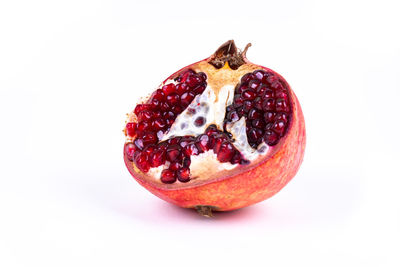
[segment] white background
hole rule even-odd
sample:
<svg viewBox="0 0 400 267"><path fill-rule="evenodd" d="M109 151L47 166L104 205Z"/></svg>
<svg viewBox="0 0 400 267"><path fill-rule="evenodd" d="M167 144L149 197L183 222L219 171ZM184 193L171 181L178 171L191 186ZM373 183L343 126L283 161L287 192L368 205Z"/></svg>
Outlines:
<svg viewBox="0 0 400 267"><path fill-rule="evenodd" d="M400 241L399 147L400 47L399 1L98 1L1 1L0 9L0 266L236 266L400 266ZM151 91L170 74L184 66L209 56L221 43L233 38L240 48L252 41L248 56L251 61L274 69L285 77L299 97L306 119L308 141L304 163L294 180L273 198L245 209L216 215L212 220L199 217L195 212L175 207L157 198L138 185L130 176L122 161L123 130L126 113L132 110L138 97Z"/></svg>

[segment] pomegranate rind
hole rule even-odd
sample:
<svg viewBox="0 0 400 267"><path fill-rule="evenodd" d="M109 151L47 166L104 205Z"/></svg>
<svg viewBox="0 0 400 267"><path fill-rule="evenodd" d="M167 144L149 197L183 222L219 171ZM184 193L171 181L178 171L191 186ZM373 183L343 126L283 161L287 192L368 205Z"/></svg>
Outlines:
<svg viewBox="0 0 400 267"><path fill-rule="evenodd" d="M178 206L186 208L194 208L198 206L213 206L215 210L224 211L237 209L251 205L269 198L281 190L296 174L303 160L306 142L306 135L304 117L298 100L296 96L287 84L290 90L292 109L292 118L286 134L273 149L272 153L259 163L252 165L247 169L241 169L241 172L235 171L230 175L204 181L201 183L189 183L188 185L176 187L169 185L156 184L156 183L146 180L143 175L137 172L131 163L124 154L125 163L130 173L138 182L152 193L162 199ZM260 68L272 71L264 67L259 66ZM285 81L278 73L278 75Z"/></svg>

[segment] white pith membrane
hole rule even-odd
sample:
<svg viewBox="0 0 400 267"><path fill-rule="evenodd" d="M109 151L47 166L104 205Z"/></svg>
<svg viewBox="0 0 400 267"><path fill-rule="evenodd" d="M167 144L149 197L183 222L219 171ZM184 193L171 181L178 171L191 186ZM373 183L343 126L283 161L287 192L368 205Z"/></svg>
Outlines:
<svg viewBox="0 0 400 267"><path fill-rule="evenodd" d="M209 125L215 124L219 130L223 130L224 119L226 111L226 107L232 104L235 88L235 84L225 85L218 90L215 90L208 84L206 88L202 94L196 96L192 102L182 113L178 115L168 132L166 132L160 141L164 141L177 136L183 136L187 135L196 136L203 134ZM244 158L251 161L255 161L258 157L267 155L269 147L264 141L259 145L257 149L254 149L248 144L246 130L246 121L244 116L239 120L232 123L227 123L226 130L232 134L233 144L238 151L242 154ZM217 160L217 156L212 149L198 155L194 155L190 156L191 161L190 170L191 179L205 179L212 169L215 173L226 170L231 170L239 166L239 164L223 163ZM151 168L146 174L157 180L160 179L162 170L169 168L169 161L158 167ZM199 117L203 117L205 122L203 126L195 126L195 120ZM164 84L174 83L174 80L167 80ZM214 94L217 91L218 95Z"/></svg>

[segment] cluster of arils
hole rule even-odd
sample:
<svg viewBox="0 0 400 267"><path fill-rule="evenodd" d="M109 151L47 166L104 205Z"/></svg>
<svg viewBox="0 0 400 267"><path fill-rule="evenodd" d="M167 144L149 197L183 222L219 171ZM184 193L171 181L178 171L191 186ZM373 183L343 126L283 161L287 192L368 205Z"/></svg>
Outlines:
<svg viewBox="0 0 400 267"><path fill-rule="evenodd" d="M247 164L248 162L234 146L229 133L220 131L213 125L209 126L204 134L197 136L184 136L176 137L160 142L164 133L168 131L178 115L185 110L198 94L202 94L207 85L206 81L207 77L203 72L197 73L189 69L182 72L174 79L175 83L170 83L155 91L146 103L136 105L134 112L137 118L135 122L129 122L126 126L126 134L132 138L132 142L126 144L126 156L143 172L148 172L150 168L165 165L165 169L161 171L161 182L166 183L173 183L177 180L187 183L190 179L190 172L191 156L200 154L212 149L220 162L229 162L233 164ZM237 121L244 116L246 120L246 129L249 145L255 149L263 140L270 146L277 144L280 138L285 134L290 117L290 109L287 89L282 81L275 74L262 70L257 70L243 76L240 83L236 86L233 104L227 107L224 124ZM204 118L200 117L194 122L197 127L205 123Z"/></svg>
<svg viewBox="0 0 400 267"><path fill-rule="evenodd" d="M177 84L171 83L164 85L161 89L157 89L146 103L137 105L134 110L134 112L137 117L137 122L129 122L126 126L127 135L131 137L135 137L135 143L140 150L144 149L147 145L157 143L164 132L168 130L175 120L178 115L192 102L196 95L201 94L205 89L207 85L206 80L207 76L203 73L196 73L192 70L188 69L175 78Z"/></svg>
<svg viewBox="0 0 400 267"><path fill-rule="evenodd" d="M127 143L125 149L126 154L129 160L134 161L139 169L144 172L148 172L150 168L160 166L165 164L166 168L161 173L161 181L164 183L174 183L177 179L181 182L188 182L190 179L190 168L191 161L190 157L193 155L198 155L212 149L220 162L229 162L233 164L246 164L249 162L242 158L241 153L233 146L229 136L225 133L217 129L214 124L206 129L205 133L196 137L190 136L175 137L159 143L147 145L143 150L138 150L134 143Z"/></svg>
<svg viewBox="0 0 400 267"><path fill-rule="evenodd" d="M157 165L162 158L162 156L155 154L151 154L155 146L160 140L165 132L169 129L179 114L192 102L195 97L203 92L207 85L206 81L207 77L203 72L197 73L190 69L187 69L179 74L175 79L176 84L172 83L166 84L162 88L155 91L147 102L143 104L138 104L133 111L137 118L136 122L128 122L126 125L126 134L134 139L132 143L127 144L127 151L129 151L130 159L135 162L138 168L147 173L151 165ZM150 157L154 157L154 161Z"/></svg>
<svg viewBox="0 0 400 267"><path fill-rule="evenodd" d="M233 104L227 107L225 119L225 123L238 121L243 115L246 119L246 131L249 144L252 148L257 148L260 143L264 141L270 146L277 144L280 138L284 136L289 124L290 116L289 93L284 83L274 73L263 70L255 70L254 72L245 74L241 79L241 82L236 86Z"/></svg>

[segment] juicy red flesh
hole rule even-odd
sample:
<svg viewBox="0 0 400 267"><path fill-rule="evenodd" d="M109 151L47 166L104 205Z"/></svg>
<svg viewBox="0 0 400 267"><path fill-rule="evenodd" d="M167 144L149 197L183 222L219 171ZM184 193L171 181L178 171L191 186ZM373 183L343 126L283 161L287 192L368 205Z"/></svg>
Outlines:
<svg viewBox="0 0 400 267"><path fill-rule="evenodd" d="M141 150L133 143L127 143L125 149L128 159L135 162L136 165L141 171L146 172L152 167L157 167L167 163L168 168L163 170L161 174L161 181L164 183L173 183L177 180L183 183L190 181L190 165L191 163L190 156L194 155L198 155L212 149L220 162L229 162L233 164L248 164L249 162L243 158L240 152L233 146L232 141L226 133L217 129L215 125L211 125L206 129L205 133L196 137L190 136L184 136L174 137L168 140L159 143L155 145L149 145Z"/></svg>
<svg viewBox="0 0 400 267"><path fill-rule="evenodd" d="M226 112L224 129L226 127L226 123L238 121L243 115L246 119L246 131L249 144L252 148L257 148L259 144L264 141L270 146L276 145L285 134L289 124L291 112L288 89L283 81L273 73L263 70L255 70L254 72L245 74L241 79L240 83L236 85L233 104L227 107Z"/></svg>

